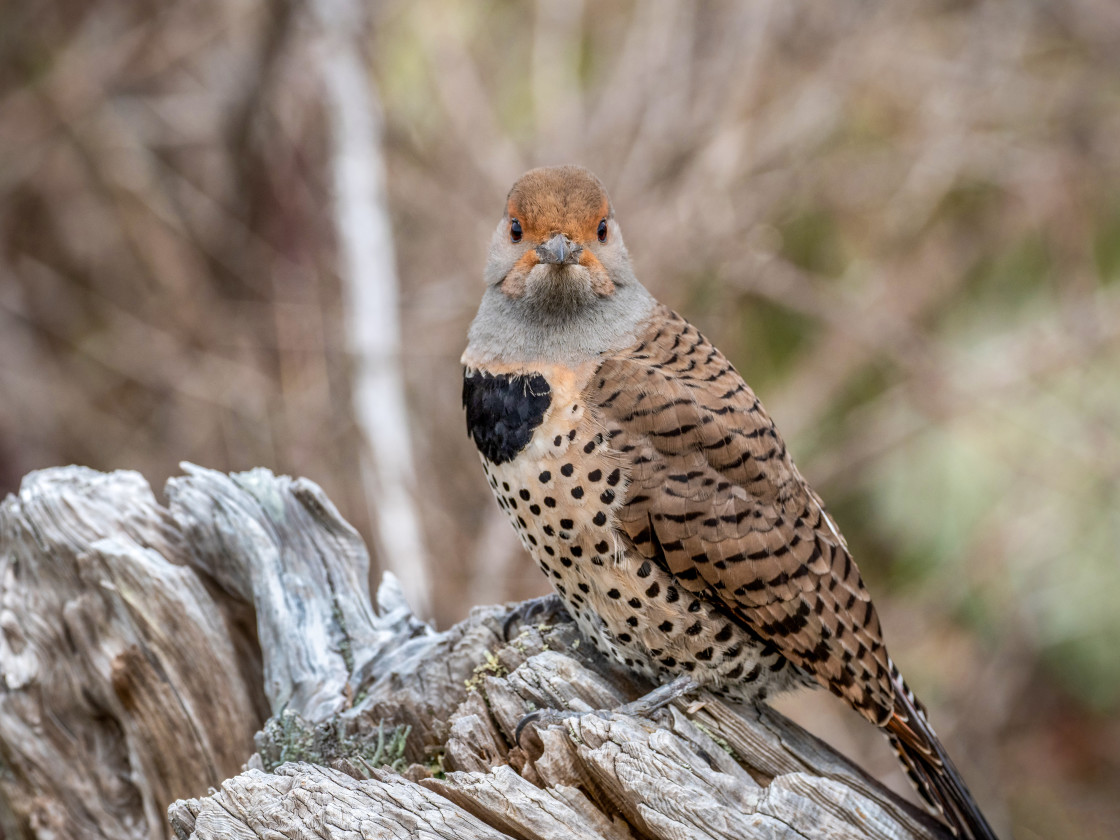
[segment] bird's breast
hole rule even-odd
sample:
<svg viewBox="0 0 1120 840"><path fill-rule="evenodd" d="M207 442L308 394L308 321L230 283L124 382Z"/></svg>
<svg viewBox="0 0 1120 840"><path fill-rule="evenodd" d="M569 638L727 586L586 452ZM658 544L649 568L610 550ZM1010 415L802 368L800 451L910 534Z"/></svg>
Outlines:
<svg viewBox="0 0 1120 840"><path fill-rule="evenodd" d="M506 463L520 454L533 440L538 429L545 424L562 426L565 435L585 418L580 398L584 385L594 369L590 364L576 368L542 363L536 366L512 365L472 365L468 354L464 354L465 369L462 395L468 433L485 459L495 465Z"/></svg>
<svg viewBox="0 0 1120 840"><path fill-rule="evenodd" d="M513 459L531 440L534 432L541 424L552 402L551 387L541 374L519 374L501 373L492 375L484 372L468 370L464 376L463 397L468 432L482 455L493 464L503 464Z"/></svg>
<svg viewBox="0 0 1120 840"><path fill-rule="evenodd" d="M558 559L568 544L576 547L575 559L584 547L602 546L593 556L598 559L614 556L617 549L611 529L624 496L627 476L621 458L611 449L608 435L584 399L585 386L595 367L576 368L542 363L532 368L467 367L464 390L468 429L478 447L491 488L530 551L547 546Z"/></svg>

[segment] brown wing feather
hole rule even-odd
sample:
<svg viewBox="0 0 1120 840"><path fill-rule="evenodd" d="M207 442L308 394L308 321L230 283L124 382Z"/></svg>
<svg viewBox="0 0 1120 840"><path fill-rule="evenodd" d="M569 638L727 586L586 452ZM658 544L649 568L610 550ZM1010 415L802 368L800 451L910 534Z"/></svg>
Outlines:
<svg viewBox="0 0 1120 840"><path fill-rule="evenodd" d="M661 306L641 340L629 350L602 363L585 395L630 471L630 482L618 524L637 549L650 558L662 560L685 587L715 600L777 648L785 656L881 726L894 709L894 690L877 614L842 538L790 459L781 438L757 398L728 361L685 320Z"/></svg>

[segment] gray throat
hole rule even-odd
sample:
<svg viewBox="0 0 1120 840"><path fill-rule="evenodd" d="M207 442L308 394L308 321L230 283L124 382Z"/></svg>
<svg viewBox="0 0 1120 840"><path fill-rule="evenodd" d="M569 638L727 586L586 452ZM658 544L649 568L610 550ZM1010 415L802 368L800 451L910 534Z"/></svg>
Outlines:
<svg viewBox="0 0 1120 840"><path fill-rule="evenodd" d="M638 328L648 320L657 302L639 282L632 281L623 286L617 286L613 295L570 309L543 309L522 298L510 298L495 285L487 288L468 334L468 346L464 358L470 366L496 362L531 365L534 361L576 365L597 358L608 352L623 349L634 342Z"/></svg>

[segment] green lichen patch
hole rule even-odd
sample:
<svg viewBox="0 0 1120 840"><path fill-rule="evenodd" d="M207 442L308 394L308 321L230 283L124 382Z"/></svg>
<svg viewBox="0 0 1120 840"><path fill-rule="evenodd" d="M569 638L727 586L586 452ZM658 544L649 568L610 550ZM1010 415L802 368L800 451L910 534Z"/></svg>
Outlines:
<svg viewBox="0 0 1120 840"><path fill-rule="evenodd" d="M269 719L262 731L257 734L255 741L264 769L270 772L284 763L299 761L333 767L343 761L349 761L352 766L366 766L374 769L387 766L398 772L405 767L404 751L410 730L408 726L386 726L382 720L378 724L376 730L366 733L349 732L342 721L335 719L313 724L292 712L287 711Z"/></svg>

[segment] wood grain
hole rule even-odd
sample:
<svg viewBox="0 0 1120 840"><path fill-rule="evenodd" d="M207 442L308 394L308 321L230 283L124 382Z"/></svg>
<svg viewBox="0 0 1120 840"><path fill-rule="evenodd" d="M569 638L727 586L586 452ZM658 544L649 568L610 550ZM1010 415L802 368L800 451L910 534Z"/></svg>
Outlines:
<svg viewBox="0 0 1120 840"><path fill-rule="evenodd" d="M6 770L0 777L0 813L4 838L398 838L792 838L807 837L940 838L942 829L810 735L769 709L734 709L706 695L640 719L606 711L650 689L595 654L554 600L476 608L465 621L440 633L413 617L394 579L387 576L371 602L367 552L316 485L258 470L229 476L185 464L186 474L168 483L166 508L135 473L104 474L73 467L34 473L0 507L0 750ZM560 724L529 730L518 747L512 733L523 715L541 707L575 712Z"/></svg>

